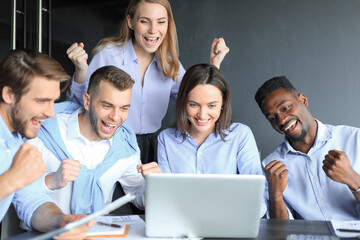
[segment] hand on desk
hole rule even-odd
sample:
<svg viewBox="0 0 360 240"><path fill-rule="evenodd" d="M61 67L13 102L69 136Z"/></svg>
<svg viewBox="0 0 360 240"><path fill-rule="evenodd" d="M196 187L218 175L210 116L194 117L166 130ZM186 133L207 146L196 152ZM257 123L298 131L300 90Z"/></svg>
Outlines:
<svg viewBox="0 0 360 240"><path fill-rule="evenodd" d="M150 173L161 173L161 170L156 162L149 162L151 163L143 164L138 164L137 167L138 172L145 176Z"/></svg>
<svg viewBox="0 0 360 240"><path fill-rule="evenodd" d="M96 220L92 220L92 221L77 228L71 230L67 232L54 237L54 239L59 240L71 240L84 239L86 235L86 232L94 225L95 221ZM88 215L80 214L74 214L70 215L64 215L64 216L60 223L60 227L63 227L68 223L76 221L82 218L87 216Z"/></svg>

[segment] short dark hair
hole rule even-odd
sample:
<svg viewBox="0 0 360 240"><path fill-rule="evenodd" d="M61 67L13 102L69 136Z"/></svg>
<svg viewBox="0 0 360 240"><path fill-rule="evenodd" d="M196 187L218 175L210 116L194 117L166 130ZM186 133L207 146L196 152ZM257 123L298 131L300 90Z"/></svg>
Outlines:
<svg viewBox="0 0 360 240"><path fill-rule="evenodd" d="M106 81L112 83L117 90L123 91L128 89L132 87L135 82L131 77L131 76L122 70L114 66L109 65L100 68L95 71L91 76L89 82L89 86L87 92L87 93L91 95L95 95L97 94L99 90L99 86L101 81Z"/></svg>
<svg viewBox="0 0 360 240"><path fill-rule="evenodd" d="M13 50L7 53L0 63L0 93L6 85L11 88L16 101L20 101L21 97L31 89L29 87L34 77L39 76L52 80L56 80L62 82L70 80L70 77L58 62L49 56L31 49L25 49L21 50ZM0 103L5 101L0 97Z"/></svg>
<svg viewBox="0 0 360 240"><path fill-rule="evenodd" d="M232 114L231 105L230 90L227 82L225 78L218 68L212 65L208 64L198 64L189 68L186 72L184 76L180 85L176 102L176 128L182 135L185 140L186 132L190 132L190 123L187 116L187 101L189 92L193 89L198 85L210 84L218 88L222 95L222 109L221 114L218 120L216 125L216 129L219 133L223 142L225 135L225 131L229 128L232 123Z"/></svg>
<svg viewBox="0 0 360 240"><path fill-rule="evenodd" d="M295 94L297 94L297 90L295 88L286 77L287 76L277 76L279 77L274 77L266 81L257 91L255 95L255 99L259 107L261 108L262 103L267 94L268 94L280 88L282 88L286 91L291 92Z"/></svg>

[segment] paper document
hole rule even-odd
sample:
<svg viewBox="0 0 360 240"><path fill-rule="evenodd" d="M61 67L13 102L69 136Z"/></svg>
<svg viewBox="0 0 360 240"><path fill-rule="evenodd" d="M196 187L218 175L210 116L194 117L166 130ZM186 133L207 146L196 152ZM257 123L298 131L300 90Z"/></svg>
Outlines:
<svg viewBox="0 0 360 240"><path fill-rule="evenodd" d="M359 237L360 235L360 221L339 221L331 220L332 225L335 233L338 237L343 238L350 238Z"/></svg>

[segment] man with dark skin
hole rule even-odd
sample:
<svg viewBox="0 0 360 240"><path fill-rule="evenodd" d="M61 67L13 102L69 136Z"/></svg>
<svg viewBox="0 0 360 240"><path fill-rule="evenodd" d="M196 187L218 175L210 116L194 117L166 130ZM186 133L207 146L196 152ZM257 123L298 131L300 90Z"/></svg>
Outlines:
<svg viewBox="0 0 360 240"><path fill-rule="evenodd" d="M358 160L360 156L360 129L346 126L336 126L326 125L313 118L308 108L308 99L304 94L297 91L285 77L275 77L264 83L257 92L255 98L262 112L275 130L285 136L285 141L268 156L262 162L267 180L269 212L270 217L283 219L296 218L314 220L352 220L359 219L360 183L360 164Z"/></svg>

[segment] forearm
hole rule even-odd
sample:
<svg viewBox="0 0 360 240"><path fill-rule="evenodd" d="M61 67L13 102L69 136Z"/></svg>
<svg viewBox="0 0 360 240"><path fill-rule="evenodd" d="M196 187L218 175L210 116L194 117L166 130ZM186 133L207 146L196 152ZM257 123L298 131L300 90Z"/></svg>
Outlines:
<svg viewBox="0 0 360 240"><path fill-rule="evenodd" d="M32 228L42 232L45 232L53 230L60 227L60 223L64 216L64 215L60 209L53 203L48 203L50 202L46 203L45 203L40 206L35 210L31 219L31 224Z"/></svg>
<svg viewBox="0 0 360 240"><path fill-rule="evenodd" d="M86 81L87 71L88 70L76 70L74 74L74 81L79 84L81 84L85 82Z"/></svg>
<svg viewBox="0 0 360 240"><path fill-rule="evenodd" d="M9 195L18 190L22 187L23 184L20 182L21 178L15 174L8 170L0 176L0 190L1 188L0 195L0 201L7 197Z"/></svg>
<svg viewBox="0 0 360 240"><path fill-rule="evenodd" d="M283 219L289 219L289 215L287 210L286 205L282 197L283 196L276 198L271 198L270 196L269 203L269 208L270 218Z"/></svg>

